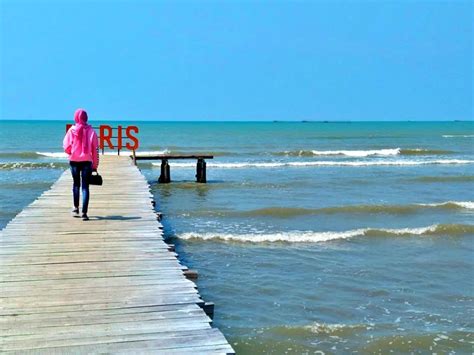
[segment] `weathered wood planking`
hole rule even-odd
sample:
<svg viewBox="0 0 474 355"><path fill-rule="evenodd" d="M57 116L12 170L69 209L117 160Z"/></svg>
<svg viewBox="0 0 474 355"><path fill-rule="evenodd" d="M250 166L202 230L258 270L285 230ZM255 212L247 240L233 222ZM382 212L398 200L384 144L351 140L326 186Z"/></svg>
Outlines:
<svg viewBox="0 0 474 355"><path fill-rule="evenodd" d="M188 353L210 354L234 352L220 331L210 326L211 320L201 308L204 304L193 282L185 278L183 271L188 268L181 265L162 238L162 229L151 203L153 197L146 180L128 157L101 156L100 172L104 179L104 186L92 186L88 221L71 217L72 198L71 194L72 180L68 170L44 193L15 217L0 233L0 352L59 354L64 353L86 354L95 353Z"/></svg>

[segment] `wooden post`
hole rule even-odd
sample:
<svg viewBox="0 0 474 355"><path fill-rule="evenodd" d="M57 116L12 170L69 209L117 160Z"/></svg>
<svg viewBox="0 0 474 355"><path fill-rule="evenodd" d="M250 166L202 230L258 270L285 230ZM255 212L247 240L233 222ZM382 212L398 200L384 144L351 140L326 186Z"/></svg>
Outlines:
<svg viewBox="0 0 474 355"><path fill-rule="evenodd" d="M187 269L183 271L184 276L188 279L190 280L194 280L198 279L198 272L195 270L189 269Z"/></svg>
<svg viewBox="0 0 474 355"><path fill-rule="evenodd" d="M200 158L199 157L197 161L196 174L196 181L199 183L206 183L206 163L204 159Z"/></svg>
<svg viewBox="0 0 474 355"><path fill-rule="evenodd" d="M160 182L158 183L170 183L170 167L167 159L162 159L161 169L161 173L158 181Z"/></svg>
<svg viewBox="0 0 474 355"><path fill-rule="evenodd" d="M136 159L136 151L134 150L132 150L132 157L133 163L136 167L137 166Z"/></svg>
<svg viewBox="0 0 474 355"><path fill-rule="evenodd" d="M213 320L214 314L214 303L212 302L206 302L202 305L199 306L204 310L204 311L208 317L212 320Z"/></svg>

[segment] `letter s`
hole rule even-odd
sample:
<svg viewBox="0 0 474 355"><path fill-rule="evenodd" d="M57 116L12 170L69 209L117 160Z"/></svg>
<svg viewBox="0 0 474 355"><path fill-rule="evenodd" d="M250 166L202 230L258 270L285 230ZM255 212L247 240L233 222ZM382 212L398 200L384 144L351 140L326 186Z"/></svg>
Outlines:
<svg viewBox="0 0 474 355"><path fill-rule="evenodd" d="M128 141L126 144L126 148L130 150L137 150L139 146L139 141L131 132L139 133L139 128L136 126L128 126L126 129L126 135L130 140L134 142L134 143L132 146Z"/></svg>

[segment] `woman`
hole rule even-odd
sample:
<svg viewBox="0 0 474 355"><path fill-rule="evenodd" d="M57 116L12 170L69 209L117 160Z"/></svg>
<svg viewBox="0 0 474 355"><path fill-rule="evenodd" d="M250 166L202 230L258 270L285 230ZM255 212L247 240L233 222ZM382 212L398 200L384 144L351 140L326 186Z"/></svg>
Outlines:
<svg viewBox="0 0 474 355"><path fill-rule="evenodd" d="M74 208L72 212L74 217L79 217L79 192L81 185L81 176L82 178L82 219L85 221L89 220L87 213L89 201L89 178L93 172L97 170L99 161L98 148L98 138L96 133L92 127L87 123L88 117L86 111L82 109L77 109L74 116L75 124L68 131L63 141L63 146L64 150L69 156L71 171L73 179L73 198Z"/></svg>

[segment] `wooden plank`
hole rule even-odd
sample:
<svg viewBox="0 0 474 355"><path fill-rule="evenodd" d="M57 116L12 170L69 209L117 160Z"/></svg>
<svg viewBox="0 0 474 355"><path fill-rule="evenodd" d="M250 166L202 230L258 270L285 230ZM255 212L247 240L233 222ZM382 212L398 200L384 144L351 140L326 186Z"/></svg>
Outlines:
<svg viewBox="0 0 474 355"><path fill-rule="evenodd" d="M209 329L188 330L184 331L178 330L157 333L139 334L119 335L103 337L93 337L95 336L83 337L78 339L39 341L22 344L14 344L9 346L6 350L19 350L23 351L31 349L43 349L45 354L59 353L60 354L68 351L72 351L76 354L105 353L112 353L121 352L130 353L136 351L141 353L153 351L159 351L167 353L174 350L180 353L201 353L200 349L203 348L210 352L210 348L218 349L218 353L233 353L231 348L217 329Z"/></svg>
<svg viewBox="0 0 474 355"><path fill-rule="evenodd" d="M184 314L202 310L197 304L171 305L155 305L137 306L114 308L101 309L97 310L92 309L86 310L67 311L57 312L46 312L41 310L35 313L19 314L6 316L6 315L0 318L0 323L10 323L10 325L19 322L25 322L30 323L36 321L45 321L54 320L62 318L72 319L106 317L116 315L122 315L146 313L175 312L179 312Z"/></svg>
<svg viewBox="0 0 474 355"><path fill-rule="evenodd" d="M0 352L41 353L154 352L179 353L234 353L232 349L218 329L209 327L211 321L202 308L204 304L194 283L185 278L183 272L188 269L179 263L175 254L164 241L162 229L153 206L153 196L146 180L127 157L104 156L101 160L100 171L104 179L103 187L91 186L90 220L85 222L78 218L73 218L70 213L72 179L67 171L41 196L17 215L0 233Z"/></svg>

